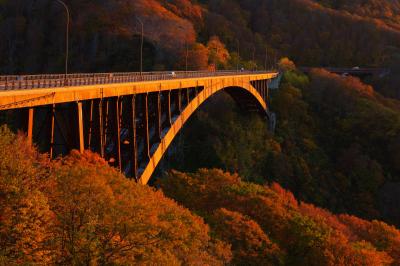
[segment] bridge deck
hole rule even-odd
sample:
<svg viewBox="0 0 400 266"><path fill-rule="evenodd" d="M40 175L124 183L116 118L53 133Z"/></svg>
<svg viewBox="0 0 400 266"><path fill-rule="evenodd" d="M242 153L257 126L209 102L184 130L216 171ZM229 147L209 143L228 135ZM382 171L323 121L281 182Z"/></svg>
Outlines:
<svg viewBox="0 0 400 266"><path fill-rule="evenodd" d="M271 79L276 77L278 73L274 71L251 72L223 71L212 72L200 71L198 72L162 72L138 73L111 73L89 74L49 75L7 76L0 76L0 110L12 109L52 104L81 101L95 99L128 95L143 93L209 85L211 83L231 83L232 81L239 82Z"/></svg>

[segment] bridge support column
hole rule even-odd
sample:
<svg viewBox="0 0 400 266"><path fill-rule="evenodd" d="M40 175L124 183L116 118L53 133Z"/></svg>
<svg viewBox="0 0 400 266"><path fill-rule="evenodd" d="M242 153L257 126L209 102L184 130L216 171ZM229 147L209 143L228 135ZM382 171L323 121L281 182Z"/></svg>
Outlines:
<svg viewBox="0 0 400 266"><path fill-rule="evenodd" d="M78 110L78 121L79 139L79 150L82 154L84 151L84 126L83 117L82 102L78 102L77 104Z"/></svg>
<svg viewBox="0 0 400 266"><path fill-rule="evenodd" d="M187 88L186 91L187 105L189 105L190 101L190 90L189 92L190 88Z"/></svg>
<svg viewBox="0 0 400 266"><path fill-rule="evenodd" d="M168 104L167 102L168 108L168 116L169 122L169 126L170 128L172 124L172 120L171 105L171 91L168 91Z"/></svg>
<svg viewBox="0 0 400 266"><path fill-rule="evenodd" d="M180 114L182 111L182 102L181 97L182 99L181 90L180 88L177 93L178 94L177 101L178 109Z"/></svg>
<svg viewBox="0 0 400 266"><path fill-rule="evenodd" d="M100 154L103 159L104 157L104 126L103 109L103 99L100 99L99 106L99 133L100 139Z"/></svg>
<svg viewBox="0 0 400 266"><path fill-rule="evenodd" d="M162 135L162 113L161 96L161 91L160 91L157 96L157 137L159 141L161 141Z"/></svg>
<svg viewBox="0 0 400 266"><path fill-rule="evenodd" d="M55 122L55 116L56 108L55 104L52 105L51 116L51 131L50 148L50 159L53 159L54 144L54 140Z"/></svg>
<svg viewBox="0 0 400 266"><path fill-rule="evenodd" d="M149 160L150 158L150 144L149 125L149 120L148 101L148 94L145 94L144 98L145 100L144 106L144 110L143 110L145 114L144 117L145 136L145 151L148 158Z"/></svg>
<svg viewBox="0 0 400 266"><path fill-rule="evenodd" d="M90 103L90 115L89 128L88 145L88 149L91 150L93 134L93 114L94 104L94 100L91 100Z"/></svg>
<svg viewBox="0 0 400 266"><path fill-rule="evenodd" d="M29 108L28 113L28 127L27 132L29 145L32 145L33 143L33 133L34 115L34 110L33 108Z"/></svg>
<svg viewBox="0 0 400 266"><path fill-rule="evenodd" d="M266 82L264 79L262 82L262 96L264 101L266 101Z"/></svg>
<svg viewBox="0 0 400 266"><path fill-rule="evenodd" d="M104 139L103 148L105 152L106 150L107 142L107 138L110 130L109 127L110 122L109 119L110 103L110 99L106 99L105 122L104 135ZM105 159L108 159L106 155L105 153Z"/></svg>
<svg viewBox="0 0 400 266"><path fill-rule="evenodd" d="M132 114L131 127L131 132L130 137L131 135L132 159L132 176L136 181L138 177L137 174L138 165L137 158L137 147L136 118L136 96L134 95L132 96L131 107Z"/></svg>
<svg viewBox="0 0 400 266"><path fill-rule="evenodd" d="M117 137L116 139L117 143L117 153L118 167L121 173L122 169L121 150L121 128L122 116L121 118L122 110L122 99L121 99L118 97L117 96L116 103L116 121L117 133L116 131Z"/></svg>

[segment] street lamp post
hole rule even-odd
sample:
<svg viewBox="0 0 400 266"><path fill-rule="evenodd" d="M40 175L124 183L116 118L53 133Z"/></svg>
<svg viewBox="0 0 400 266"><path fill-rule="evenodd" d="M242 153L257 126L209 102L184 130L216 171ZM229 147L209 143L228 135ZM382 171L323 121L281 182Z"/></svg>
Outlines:
<svg viewBox="0 0 400 266"><path fill-rule="evenodd" d="M268 56L268 49L266 46L265 51L265 67L264 65L265 70L267 70Z"/></svg>
<svg viewBox="0 0 400 266"><path fill-rule="evenodd" d="M256 63L255 60L255 55L256 49L255 45L253 45L253 49L252 60L255 65L254 64L255 69L253 69L253 71L257 69Z"/></svg>
<svg viewBox="0 0 400 266"><path fill-rule="evenodd" d="M136 16L137 21L141 24L141 37L140 54L140 72L141 76L143 72L143 54L144 38L144 22L143 24L142 20L137 17Z"/></svg>
<svg viewBox="0 0 400 266"><path fill-rule="evenodd" d="M218 54L219 50L217 46L215 49L216 49L216 53L214 57L214 63L215 71L219 70L217 69L218 59Z"/></svg>
<svg viewBox="0 0 400 266"><path fill-rule="evenodd" d="M185 44L186 46L185 61L185 70L187 73L188 69L188 62L189 50L188 45L188 41L187 39Z"/></svg>
<svg viewBox="0 0 400 266"><path fill-rule="evenodd" d="M55 0L59 3L65 8L66 12L66 17L67 21L66 26L66 44L65 61L65 79L68 73L68 66L69 48L69 30L70 18L70 14L68 6L61 0Z"/></svg>
<svg viewBox="0 0 400 266"><path fill-rule="evenodd" d="M238 39L236 39L237 45L237 57L238 55L237 64L237 72L239 72L239 68L240 56L240 44Z"/></svg>

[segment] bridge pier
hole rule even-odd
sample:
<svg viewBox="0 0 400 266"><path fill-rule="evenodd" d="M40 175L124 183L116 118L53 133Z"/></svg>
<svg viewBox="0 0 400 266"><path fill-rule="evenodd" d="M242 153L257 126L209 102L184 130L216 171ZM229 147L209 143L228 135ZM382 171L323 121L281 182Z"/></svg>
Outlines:
<svg viewBox="0 0 400 266"><path fill-rule="evenodd" d="M93 133L93 120L94 104L94 100L90 100L89 102L90 102L89 120L89 124L88 141L88 149L90 150L92 149Z"/></svg>
<svg viewBox="0 0 400 266"><path fill-rule="evenodd" d="M147 157L147 160L150 160L150 145L149 126L149 120L148 101L148 93L146 93L144 99L145 99L144 108L144 114L145 137L145 149Z"/></svg>
<svg viewBox="0 0 400 266"><path fill-rule="evenodd" d="M29 108L28 113L28 126L27 133L29 145L33 145L33 134L34 116L34 108Z"/></svg>
<svg viewBox="0 0 400 266"><path fill-rule="evenodd" d="M122 111L122 107L123 103L120 97L117 97L116 102L116 107L115 105L116 111L115 113L116 117L115 116L116 120L117 138L116 136L117 151L116 149L118 164L118 168L121 173L122 169L121 150L121 130L122 116L121 118Z"/></svg>
<svg viewBox="0 0 400 266"><path fill-rule="evenodd" d="M77 104L78 110L78 121L79 139L79 150L82 154L83 153L85 148L84 143L84 126L83 117L82 102L78 102ZM54 114L52 117L52 143L54 140L53 138L54 134ZM51 157L52 159L52 156Z"/></svg>
<svg viewBox="0 0 400 266"><path fill-rule="evenodd" d="M177 97L178 110L180 114L182 111L182 102L181 97L182 99L181 94L181 90L178 90L177 92L178 98Z"/></svg>
<svg viewBox="0 0 400 266"><path fill-rule="evenodd" d="M157 95L157 141L161 141L162 137L162 112L161 97L161 93L160 91Z"/></svg>
<svg viewBox="0 0 400 266"><path fill-rule="evenodd" d="M56 109L56 105L54 104L52 105L51 114L51 126L50 149L50 159L53 159L54 144L55 122Z"/></svg>
<svg viewBox="0 0 400 266"><path fill-rule="evenodd" d="M138 177L138 175L137 177L138 163L138 159L137 142L137 138L136 127L137 129L136 122L136 95L132 95L131 104L131 134L130 132L131 140L132 160L131 166L132 168L132 176L136 181Z"/></svg>
<svg viewBox="0 0 400 266"><path fill-rule="evenodd" d="M100 154L103 159L104 159L105 155L104 150L104 128L103 107L103 98L101 98L99 102L98 113L99 111L99 128L100 146Z"/></svg>
<svg viewBox="0 0 400 266"><path fill-rule="evenodd" d="M106 152L107 140L109 133L109 115L110 101L109 99L105 99L105 115L104 119L105 123L104 132L104 138L103 147L102 147L104 151L104 156L103 158L107 160L106 156Z"/></svg>
<svg viewBox="0 0 400 266"><path fill-rule="evenodd" d="M172 120L171 105L171 91L168 91L168 103L167 101L168 115L169 126L170 128L172 124Z"/></svg>

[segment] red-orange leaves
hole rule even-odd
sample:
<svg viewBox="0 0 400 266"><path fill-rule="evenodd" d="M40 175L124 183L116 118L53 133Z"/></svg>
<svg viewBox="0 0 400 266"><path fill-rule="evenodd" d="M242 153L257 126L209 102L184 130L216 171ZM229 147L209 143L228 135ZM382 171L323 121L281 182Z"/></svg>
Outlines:
<svg viewBox="0 0 400 266"><path fill-rule="evenodd" d="M202 219L179 206L172 200L165 197L161 192L131 181L109 166L97 155L90 152L80 153L73 151L69 156L50 162L43 160L22 136L15 136L4 127L0 128L0 264L10 265L17 264L51 265L58 264L79 265L83 264L92 265L130 265L134 264L157 265L222 265L228 263L232 257L229 245L219 240L212 240L209 235L209 229Z"/></svg>
<svg viewBox="0 0 400 266"><path fill-rule="evenodd" d="M271 241L256 222L245 216L237 212L233 212L223 208L215 211L213 215L208 220L211 227L215 235L220 239L231 244L234 257L232 263L239 265L277 265L282 258L281 252L278 246Z"/></svg>
<svg viewBox="0 0 400 266"><path fill-rule="evenodd" d="M256 264L280 263L291 265L327 265L331 266L366 265L398 265L399 243L398 237L400 233L397 229L377 221L370 222L348 216L337 216L323 209L302 202L298 203L293 194L276 184L269 186L262 186L242 181L237 175L233 175L217 170L207 170L203 169L195 173L191 174L172 171L167 178L163 179L159 182L165 193L197 213L202 214L209 223L215 236L232 244L233 261L239 263Z"/></svg>

